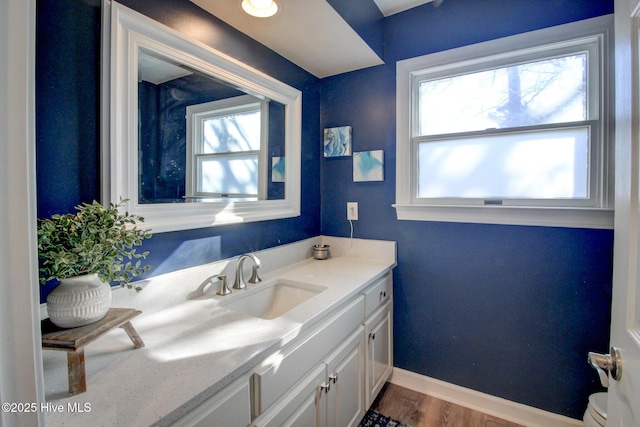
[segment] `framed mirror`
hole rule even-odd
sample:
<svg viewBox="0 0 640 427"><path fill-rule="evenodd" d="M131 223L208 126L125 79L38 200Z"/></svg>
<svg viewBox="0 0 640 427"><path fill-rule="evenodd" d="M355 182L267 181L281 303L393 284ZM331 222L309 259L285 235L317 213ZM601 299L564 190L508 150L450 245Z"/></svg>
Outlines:
<svg viewBox="0 0 640 427"><path fill-rule="evenodd" d="M109 49L108 90L108 148L105 152L105 193L110 201L128 200L122 208L144 217L146 226L157 232L170 231L299 216L300 209L301 92L271 77L122 5L113 2L110 7L110 26L105 49Z"/></svg>

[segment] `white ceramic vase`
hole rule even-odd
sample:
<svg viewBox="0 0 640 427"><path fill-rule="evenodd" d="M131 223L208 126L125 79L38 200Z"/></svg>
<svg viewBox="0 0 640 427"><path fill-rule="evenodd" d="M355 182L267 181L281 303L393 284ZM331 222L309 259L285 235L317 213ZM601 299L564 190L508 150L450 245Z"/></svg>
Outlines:
<svg viewBox="0 0 640 427"><path fill-rule="evenodd" d="M72 328L87 325L103 318L110 308L112 296L110 285L101 281L96 274L90 274L60 280L60 284L47 295L47 309L51 322L62 328Z"/></svg>

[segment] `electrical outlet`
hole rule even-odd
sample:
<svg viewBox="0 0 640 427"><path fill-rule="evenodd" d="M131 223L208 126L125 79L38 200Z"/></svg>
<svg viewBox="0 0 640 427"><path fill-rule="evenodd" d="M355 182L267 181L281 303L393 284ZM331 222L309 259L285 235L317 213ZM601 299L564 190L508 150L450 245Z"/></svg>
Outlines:
<svg viewBox="0 0 640 427"><path fill-rule="evenodd" d="M347 202L347 219L350 220L358 220L358 202Z"/></svg>

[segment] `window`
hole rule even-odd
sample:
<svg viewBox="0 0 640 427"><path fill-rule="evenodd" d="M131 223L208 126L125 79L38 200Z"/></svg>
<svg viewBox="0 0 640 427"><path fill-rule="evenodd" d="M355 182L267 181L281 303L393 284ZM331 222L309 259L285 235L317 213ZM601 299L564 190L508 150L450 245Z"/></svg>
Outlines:
<svg viewBox="0 0 640 427"><path fill-rule="evenodd" d="M612 175L609 113L608 48L611 17L603 17L397 62L397 200L396 207L399 219L609 228L613 226L611 179Z"/></svg>
<svg viewBox="0 0 640 427"><path fill-rule="evenodd" d="M187 149L189 161L187 163L187 198L191 201L234 199L234 201L263 199L266 192L266 177L261 180L260 175L265 174L264 167L265 161L259 162L265 155L268 115L267 103L252 96L246 95L191 106L187 107Z"/></svg>

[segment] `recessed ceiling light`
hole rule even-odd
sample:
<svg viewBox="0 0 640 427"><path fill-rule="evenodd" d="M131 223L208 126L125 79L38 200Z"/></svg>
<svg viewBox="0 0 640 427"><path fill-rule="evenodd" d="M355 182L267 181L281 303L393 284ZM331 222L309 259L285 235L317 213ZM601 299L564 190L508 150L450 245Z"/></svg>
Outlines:
<svg viewBox="0 0 640 427"><path fill-rule="evenodd" d="M270 17L276 14L278 10L278 6L274 0L242 0L242 7L245 12L253 16L263 18Z"/></svg>

